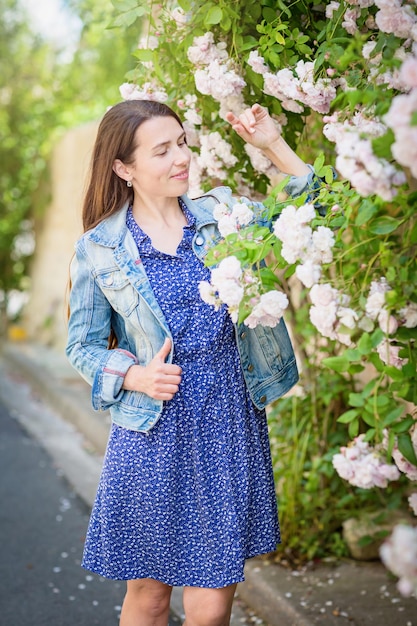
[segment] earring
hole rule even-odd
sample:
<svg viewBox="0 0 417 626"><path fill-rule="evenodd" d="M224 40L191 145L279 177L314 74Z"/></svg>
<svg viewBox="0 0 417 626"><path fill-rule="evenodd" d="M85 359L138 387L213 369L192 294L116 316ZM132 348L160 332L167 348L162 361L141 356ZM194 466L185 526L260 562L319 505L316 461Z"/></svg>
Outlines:
<svg viewBox="0 0 417 626"><path fill-rule="evenodd" d="M131 188L132 186L132 182L129 180L127 180L126 183L127 187Z"/></svg>

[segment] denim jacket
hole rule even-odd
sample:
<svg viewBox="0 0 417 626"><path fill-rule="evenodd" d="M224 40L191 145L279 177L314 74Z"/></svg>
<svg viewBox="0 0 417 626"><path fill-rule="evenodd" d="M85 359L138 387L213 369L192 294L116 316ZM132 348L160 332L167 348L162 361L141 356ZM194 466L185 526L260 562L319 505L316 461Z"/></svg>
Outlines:
<svg viewBox="0 0 417 626"><path fill-rule="evenodd" d="M168 337L173 341L170 330L156 299L140 259L137 247L126 225L127 203L122 209L85 233L76 244L74 257L71 264L71 276L70 315L66 353L72 365L92 387L92 404L94 409L100 411L109 409L113 422L128 429L147 432L157 423L163 408L163 401L154 399L144 393L124 390L122 386L126 372L133 364L148 365ZM235 325L236 337L244 378L253 402L260 409L285 394L298 381L298 371L293 350L284 321L273 328L258 326L253 330L242 324ZM220 187L194 201L183 195L183 200L196 219L196 231L192 246L195 254L203 260L207 250L221 238L212 212L215 204L233 202L230 188ZM291 178L285 189L291 195L298 195L310 187L315 174L312 170L308 176ZM110 328L115 331L119 348L108 350L107 345ZM262 209L262 205L240 198L253 206ZM167 361L172 363L173 347Z"/></svg>

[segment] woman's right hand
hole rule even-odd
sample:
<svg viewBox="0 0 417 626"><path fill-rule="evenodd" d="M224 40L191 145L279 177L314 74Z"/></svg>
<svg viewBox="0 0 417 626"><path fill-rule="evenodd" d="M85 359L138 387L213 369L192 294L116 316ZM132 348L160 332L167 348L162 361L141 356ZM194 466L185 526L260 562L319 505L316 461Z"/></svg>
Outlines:
<svg viewBox="0 0 417 626"><path fill-rule="evenodd" d="M177 365L165 362L171 350L172 342L168 337L162 347L147 366L132 365L127 372L124 381L123 388L130 391L136 391L141 392L157 400L171 400L178 391L181 380L182 369Z"/></svg>

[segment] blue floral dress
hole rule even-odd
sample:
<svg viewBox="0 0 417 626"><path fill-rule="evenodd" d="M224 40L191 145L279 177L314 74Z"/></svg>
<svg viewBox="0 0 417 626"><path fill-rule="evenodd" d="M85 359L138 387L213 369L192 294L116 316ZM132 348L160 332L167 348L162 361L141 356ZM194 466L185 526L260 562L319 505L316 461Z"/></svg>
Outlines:
<svg viewBox="0 0 417 626"><path fill-rule="evenodd" d="M148 434L128 430L116 425L112 426L95 503L91 516L84 550L83 567L111 579L153 578L173 586L193 586L219 588L244 580L243 570L245 559L274 550L280 539L275 492L265 412L255 408L247 391L241 369L233 324L224 308L218 311L201 300L198 290L199 281L209 279L209 271L193 253L191 244L195 229L194 216L180 203L188 222L175 256L155 250L148 236L142 231L128 210L127 224L138 246L140 255L154 292L171 330L175 347L174 360L183 370L180 390L164 407L160 420Z"/></svg>

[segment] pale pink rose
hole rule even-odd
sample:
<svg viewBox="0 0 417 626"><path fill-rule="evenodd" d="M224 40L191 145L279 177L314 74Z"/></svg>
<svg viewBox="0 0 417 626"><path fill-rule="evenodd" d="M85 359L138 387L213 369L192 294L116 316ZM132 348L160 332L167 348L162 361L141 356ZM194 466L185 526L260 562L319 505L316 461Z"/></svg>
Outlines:
<svg viewBox="0 0 417 626"><path fill-rule="evenodd" d="M218 267L212 270L212 279L212 283L216 285L224 279L228 279L239 280L242 274L242 270L241 265L239 261L235 256L231 255L232 256L227 257L221 261ZM214 280L213 276L215 276L217 280Z"/></svg>
<svg viewBox="0 0 417 626"><path fill-rule="evenodd" d="M245 324L250 328L254 328L258 325L273 327L277 325L282 317L285 310L288 306L288 298L284 293L277 291L271 291L261 295L259 302L255 306L251 313L245 320Z"/></svg>
<svg viewBox="0 0 417 626"><path fill-rule="evenodd" d="M201 281L198 286L200 296L205 303L215 306L217 302L217 298L216 298L214 289L210 283L206 281Z"/></svg>
<svg viewBox="0 0 417 626"><path fill-rule="evenodd" d="M360 9L347 9L345 12L343 22L342 20L342 25L348 33L353 35L358 31L358 27L356 21L360 15Z"/></svg>
<svg viewBox="0 0 417 626"><path fill-rule="evenodd" d="M220 233L223 238L230 234L236 233L238 229L236 220L232 215L227 214L219 218L218 223L218 228Z"/></svg>
<svg viewBox="0 0 417 626"><path fill-rule="evenodd" d="M408 499L409 504L415 516L416 515L417 517L417 492L412 494L411 494Z"/></svg>
<svg viewBox="0 0 417 626"><path fill-rule="evenodd" d="M257 50L255 50L250 52L249 57L247 63L253 70L255 72L262 75L266 74L269 70L268 66L262 56L260 56Z"/></svg>
<svg viewBox="0 0 417 626"><path fill-rule="evenodd" d="M188 20L187 14L185 12L181 7L177 7L172 10L171 15L172 19L176 22L177 26L177 28L182 28L187 24Z"/></svg>
<svg viewBox="0 0 417 626"><path fill-rule="evenodd" d="M232 217L236 219L237 223L242 226L246 226L253 220L254 214L253 212L246 203L235 203L232 208Z"/></svg>
<svg viewBox="0 0 417 626"><path fill-rule="evenodd" d="M314 263L310 260L306 260L303 264L297 265L296 270L296 274L299 279L305 287L310 288L320 280L322 271L320 265Z"/></svg>
<svg viewBox="0 0 417 626"><path fill-rule="evenodd" d="M405 39L409 37L412 29L416 21L416 17L412 8L408 6L392 6L388 7L384 6L375 16L375 20L378 27L382 32L388 33L392 33L398 37ZM376 3L378 7L380 5Z"/></svg>
<svg viewBox="0 0 417 626"><path fill-rule="evenodd" d="M312 236L312 240L314 249L312 253L314 258L316 258L322 263L330 263L333 259L332 248L335 242L334 235L333 231L327 227L319 226L316 231L313 232Z"/></svg>
<svg viewBox="0 0 417 626"><path fill-rule="evenodd" d="M326 5L326 10L325 14L327 19L332 19L333 15L333 13L337 11L339 8L340 4L341 3L334 0L333 0Z"/></svg>
<svg viewBox="0 0 417 626"><path fill-rule="evenodd" d="M310 223L316 216L316 212L313 204L307 203L298 208L296 211L296 220L300 225L304 225Z"/></svg>
<svg viewBox="0 0 417 626"><path fill-rule="evenodd" d="M391 343L388 339L384 339L377 347L377 352L382 362L386 363L385 364L393 366L399 369L409 361L399 356L400 346L397 346Z"/></svg>
<svg viewBox="0 0 417 626"><path fill-rule="evenodd" d="M398 323L395 317L389 314L387 310L384 307L378 315L378 322L379 326L384 333L391 334L395 333L398 328Z"/></svg>
<svg viewBox="0 0 417 626"><path fill-rule="evenodd" d="M347 328L352 329L356 328L356 323L358 319L358 314L352 309L348 307L339 307L337 311L337 315L339 319L339 323Z"/></svg>
<svg viewBox="0 0 417 626"><path fill-rule="evenodd" d="M413 328L417 326L417 303L411 302L401 309L400 308L399 314L401 318L402 325L408 328Z"/></svg>
<svg viewBox="0 0 417 626"><path fill-rule="evenodd" d="M224 216L229 214L229 207L224 203L217 203L213 211L213 216L217 221L223 217Z"/></svg>
<svg viewBox="0 0 417 626"><path fill-rule="evenodd" d="M217 286L219 297L228 307L238 307L242 299L244 294L244 290L242 286L234 281L234 280L222 280Z"/></svg>
<svg viewBox="0 0 417 626"><path fill-rule="evenodd" d="M363 45L362 50L362 54L365 59L370 60L371 58L372 53L376 45L376 41L368 41ZM375 62L377 58L373 57L372 56L372 61ZM378 55L378 58L381 59L382 55Z"/></svg>
<svg viewBox="0 0 417 626"><path fill-rule="evenodd" d="M255 170L263 173L267 173L271 169L272 165L271 161L267 158L261 150L250 144L245 144L244 148L250 159L251 163Z"/></svg>
<svg viewBox="0 0 417 626"><path fill-rule="evenodd" d="M409 596L417 592L417 529L403 524L398 524L394 529L391 535L382 545L380 549L380 556L382 561L388 569L394 573L399 579L397 586L401 594L405 596Z"/></svg>
<svg viewBox="0 0 417 626"><path fill-rule="evenodd" d="M335 302L331 302L328 306L324 307L320 306L314 306L310 307L309 314L310 320L311 322L323 336L332 339L337 339L337 335L334 329L337 319L337 306ZM316 285L313 285L313 290Z"/></svg>
<svg viewBox="0 0 417 626"><path fill-rule="evenodd" d="M316 305L321 307L325 307L336 301L337 297L337 291L333 288L327 283L324 284L316 285L312 288L310 292L310 296L312 303Z"/></svg>

